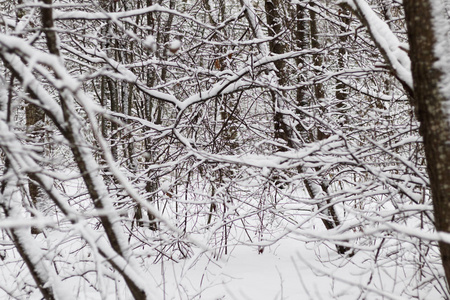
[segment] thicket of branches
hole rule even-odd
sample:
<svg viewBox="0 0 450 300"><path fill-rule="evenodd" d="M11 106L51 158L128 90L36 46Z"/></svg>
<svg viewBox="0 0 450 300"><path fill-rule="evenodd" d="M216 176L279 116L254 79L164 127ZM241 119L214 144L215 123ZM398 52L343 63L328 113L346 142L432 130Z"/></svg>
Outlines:
<svg viewBox="0 0 450 300"><path fill-rule="evenodd" d="M229 254L233 245L255 247L255 254L287 237L315 244L339 262L322 260L329 265L365 260L371 261L372 268L362 271L368 280L361 287L361 299L374 292L386 297L402 296L420 298L430 292L448 298L433 221L433 209L422 141L410 101L411 85L391 63L350 6L336 5L335 1L166 0L106 1L17 1L1 1L0 32L0 108L1 186L0 293L19 300L39 291L44 299L62 299L86 295L111 296L111 287L125 285L135 299L160 298L165 291L146 272L146 265L168 260L179 261L201 254L216 259ZM402 5L396 0L371 0L371 10L395 39L399 61L408 69L408 45ZM391 276L400 276L393 288ZM199 295L179 295L189 300Z"/></svg>

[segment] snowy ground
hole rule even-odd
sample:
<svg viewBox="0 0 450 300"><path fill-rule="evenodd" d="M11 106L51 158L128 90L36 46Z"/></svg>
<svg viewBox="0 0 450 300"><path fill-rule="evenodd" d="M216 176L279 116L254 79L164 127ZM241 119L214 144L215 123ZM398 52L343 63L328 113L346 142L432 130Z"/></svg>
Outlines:
<svg viewBox="0 0 450 300"><path fill-rule="evenodd" d="M258 254L258 248L253 246L229 246L229 254L223 255L220 259L214 258L209 252L201 254L199 250L187 259L178 259L178 264L168 260L154 262L154 256L141 261L150 291L165 291L165 297L154 298L168 300L186 300L196 299L217 300L221 299L232 300L283 300L306 299L320 300L333 299L353 300L362 299L444 299L438 292L437 282L427 287L415 288L412 279L418 271L402 259L408 251L408 244L402 245L403 253L393 259L374 261L371 251L361 251L352 257L347 257L337 254L335 250L323 244L296 240L292 237L287 237L274 245L266 247L262 254ZM64 265L65 273L86 274L67 278L64 282L68 294L75 295L77 299L132 299L130 294L119 274L113 273L102 267L102 274L94 270L81 257L88 259L91 255L87 248L80 249L81 244L76 241L61 246L58 254L68 260ZM32 282L28 272L18 272L15 268L25 268L22 263L17 264L16 258L9 255L6 259L9 270L3 269L1 285L12 286L15 281L18 285L16 289L22 290L20 299L41 299L42 295L36 288L26 294L25 282ZM102 290L108 293L102 295L91 287L88 283L103 284ZM52 240L63 239L64 233L52 232ZM4 293L0 288L0 299L11 299ZM384 249L391 249L388 242L382 245ZM12 275L21 273L18 278ZM397 251L391 251L393 256Z"/></svg>
<svg viewBox="0 0 450 300"><path fill-rule="evenodd" d="M369 299L443 299L437 291L438 281L432 281L432 275L417 269L419 263L409 256L416 246L415 242L404 235L401 242L397 239L380 239L370 242L355 242L355 246L362 250L352 257L347 257L336 253L336 249L332 246L317 242L305 242L306 237L298 235L294 232L270 246L265 247L263 253L259 255L257 246L242 244L248 242L244 234L240 235L236 230L233 240L239 245L228 245L228 255L223 254L220 258L213 258L212 252L202 253L196 245L192 246L193 255L187 259L176 258L178 263L167 260L159 260L155 263L154 251L150 251L140 243L131 243L142 271L148 281L148 288L152 291L164 291L165 297L154 299L175 300L220 300L249 300L340 299L344 300ZM34 237L42 245L48 244L47 258L57 262L57 271L63 269L64 282L68 294L75 295L77 299L132 299L119 273L114 273L106 263L103 267L92 263L94 252L80 241L76 230L64 227L67 222L57 223L59 230L48 229L46 235L40 234ZM27 283L34 282L15 251L9 249L0 272L0 299L42 299L39 289L31 288ZM154 237L155 233L147 229L140 228L141 237L151 243L157 243ZM315 228L317 234L324 230L320 218L311 220L311 228ZM16 297L9 298L2 290L2 285L9 291L19 291ZM282 222L272 224L279 235L285 231ZM413 284L421 284L428 280L433 283L425 287L417 288ZM200 234L190 236L199 242L207 239ZM70 189L73 194L80 192L75 184ZM383 255L377 256L378 249L383 249ZM419 272L421 280L413 282ZM103 295L97 290L98 286L102 287ZM105 263L100 257L95 261ZM271 241L268 234L266 242Z"/></svg>
<svg viewBox="0 0 450 300"><path fill-rule="evenodd" d="M193 261L189 260L179 264L165 262L164 271L159 266L153 265L150 270L160 283L164 281L167 299L189 299L197 292L203 294L195 299L230 299L234 300L249 299L268 299L272 300L291 299L357 299L361 292L356 286L352 286L337 281L317 270L312 270L308 264L315 266L319 269L323 269L316 252L313 245L289 240L265 249L264 254L258 254L257 249L248 247L236 247L231 254L219 260L209 259L204 255L193 267L189 268ZM361 272L355 265L349 264L338 270L334 267L324 271L344 279L357 283L366 280L367 276L358 276ZM366 295L365 299L380 299L379 295ZM326 257L327 260L339 259L338 254L333 255L330 250L331 257Z"/></svg>

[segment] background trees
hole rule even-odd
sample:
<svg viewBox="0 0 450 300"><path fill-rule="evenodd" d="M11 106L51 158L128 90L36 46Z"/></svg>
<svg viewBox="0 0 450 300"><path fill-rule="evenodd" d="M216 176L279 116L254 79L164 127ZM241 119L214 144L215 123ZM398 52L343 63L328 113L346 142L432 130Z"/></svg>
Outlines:
<svg viewBox="0 0 450 300"><path fill-rule="evenodd" d="M163 297L164 285L147 272L150 263L180 262L206 255L216 260L229 254L238 245L247 245L260 254L281 240L299 239L316 245L322 263L327 267L371 261L372 267L361 270L361 298L373 293L393 297L397 295L420 298L423 293L448 297L436 242L445 240L436 234L423 146L409 101L415 91L409 66L408 43L402 6L395 1L345 1L339 6L327 1L171 1L150 1L42 2L3 2L0 50L2 61L1 114L2 182L3 274L21 275L19 281L6 280L1 289L12 298L23 298L39 289L45 299L57 298L65 283L71 283L71 294L107 298L113 286L114 294L138 299ZM39 119L43 129L31 134L26 131L32 106L44 114ZM182 291L177 297L196 298L198 291ZM34 197L34 186L40 190L41 198ZM33 237L28 227L41 229ZM405 282L392 284L395 275Z"/></svg>

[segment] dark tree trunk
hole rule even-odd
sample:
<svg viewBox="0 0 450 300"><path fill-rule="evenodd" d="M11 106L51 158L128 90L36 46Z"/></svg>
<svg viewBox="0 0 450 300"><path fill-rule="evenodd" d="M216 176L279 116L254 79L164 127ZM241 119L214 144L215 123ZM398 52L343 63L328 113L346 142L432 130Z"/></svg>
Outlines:
<svg viewBox="0 0 450 300"><path fill-rule="evenodd" d="M407 24L414 85L414 101L417 117L420 122L420 132L423 137L429 177L431 186L436 228L437 231L450 232L450 126L444 103L449 101L441 92L439 86L443 73L433 65L437 59L434 52L436 41L434 33L432 18L432 6L429 0L405 0L404 5ZM441 241L439 244L447 281L450 277L450 244Z"/></svg>

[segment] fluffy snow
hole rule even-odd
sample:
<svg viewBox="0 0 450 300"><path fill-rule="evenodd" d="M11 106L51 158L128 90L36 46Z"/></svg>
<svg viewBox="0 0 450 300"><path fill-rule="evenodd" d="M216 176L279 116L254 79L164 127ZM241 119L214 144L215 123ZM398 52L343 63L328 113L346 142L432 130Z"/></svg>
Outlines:
<svg viewBox="0 0 450 300"><path fill-rule="evenodd" d="M169 51L173 53L179 52L177 51L180 49L181 45L181 41L177 39L175 39L171 41L168 47Z"/></svg>
<svg viewBox="0 0 450 300"><path fill-rule="evenodd" d="M413 84L411 69L411 63L407 52L406 51L404 44L402 44L384 21L380 19L365 0L344 0L340 3L346 3L361 15L363 22L366 22L369 31L378 47L389 64L393 69L398 78L412 90Z"/></svg>
<svg viewBox="0 0 450 300"><path fill-rule="evenodd" d="M433 22L436 41L435 47L434 49L437 60L434 64L435 68L443 73L440 82L440 89L442 94L446 100L443 104L445 112L448 117L448 124L450 124L450 21L448 13L448 7L446 7L445 2L449 6L448 1L440 0L430 0L432 7Z"/></svg>
<svg viewBox="0 0 450 300"><path fill-rule="evenodd" d="M164 289L166 299L212 299L247 300L259 299L282 300L307 299L315 300L342 299L399 299L408 299L394 294L397 289L394 280L387 279L395 275L395 268L391 269L392 273L386 273L384 282L378 282L372 287L366 287L374 271L373 264L362 255L358 255L348 262L319 245L307 244L291 239L286 239L279 243L265 248L263 254L258 254L257 248L239 246L233 247L230 255L219 258L204 255L192 266L189 260L178 263L166 262L162 265L152 265L149 270ZM425 290L418 292L422 299L439 299L439 294ZM397 281L402 281L403 275L398 275Z"/></svg>
<svg viewBox="0 0 450 300"><path fill-rule="evenodd" d="M156 51L157 47L156 41L154 37L150 35L145 39L144 44L144 46L148 48L150 50L154 52Z"/></svg>

